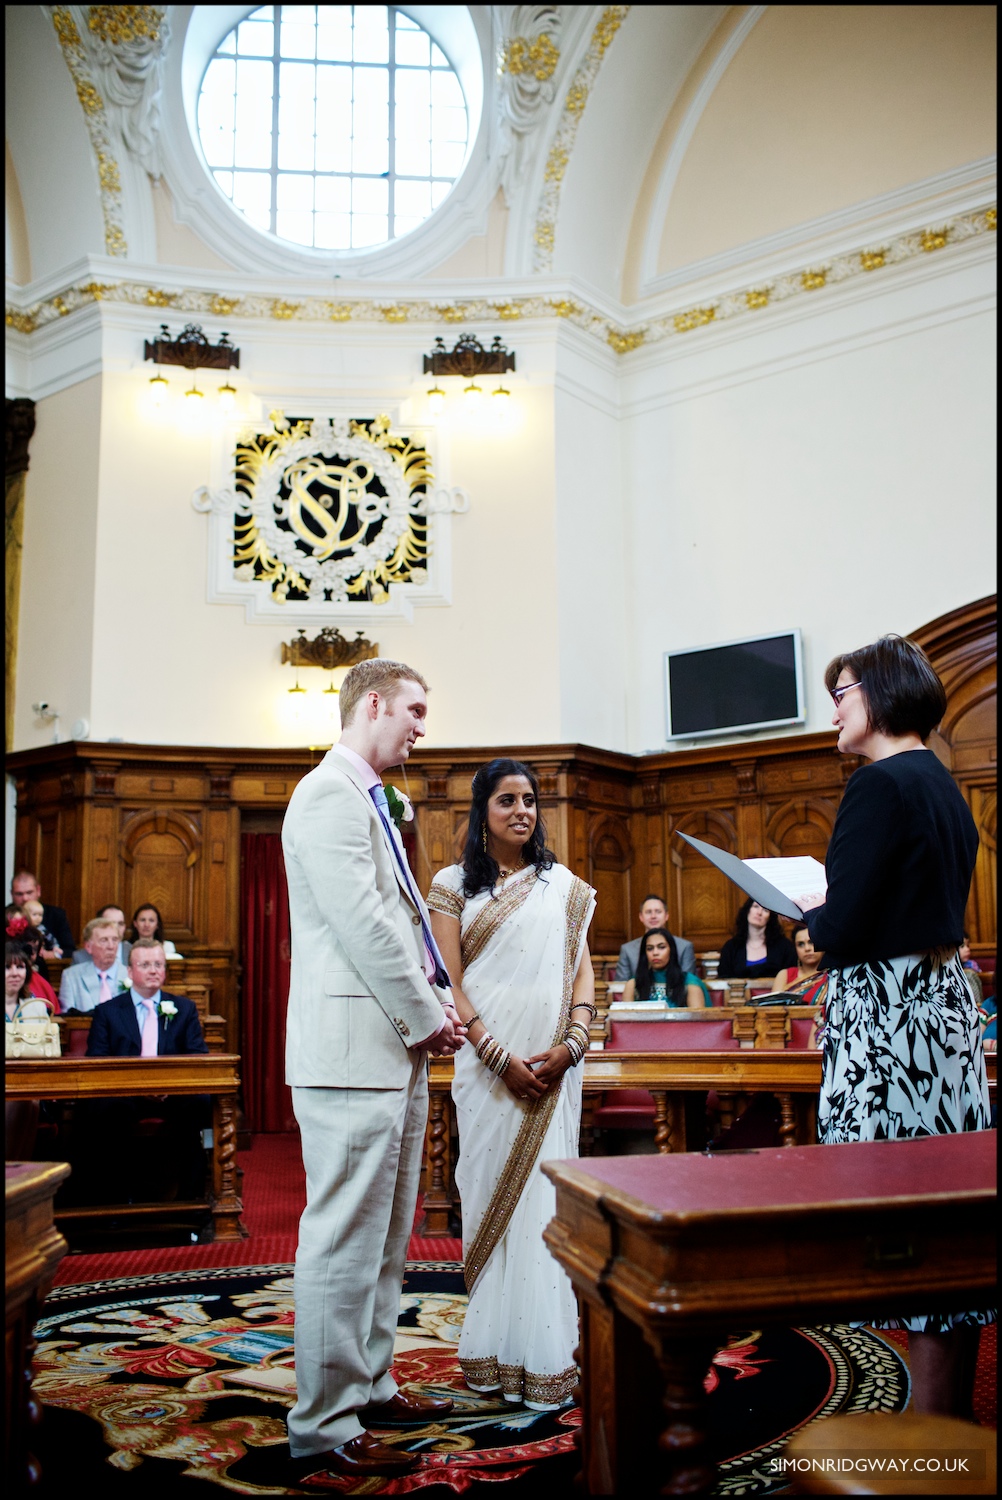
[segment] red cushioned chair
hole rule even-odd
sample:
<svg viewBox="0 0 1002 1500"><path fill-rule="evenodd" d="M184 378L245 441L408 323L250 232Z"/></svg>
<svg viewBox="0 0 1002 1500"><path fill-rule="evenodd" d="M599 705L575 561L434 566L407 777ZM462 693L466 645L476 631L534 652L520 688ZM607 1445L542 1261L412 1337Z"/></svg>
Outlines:
<svg viewBox="0 0 1002 1500"><path fill-rule="evenodd" d="M817 1050L815 1030L817 1023L813 1016L790 1017L790 1036L788 1044L788 1050Z"/></svg>
<svg viewBox="0 0 1002 1500"><path fill-rule="evenodd" d="M731 1020L727 1018L700 1019L696 1020L658 1021L610 1021L606 1050L666 1052L677 1051L737 1050L740 1044L732 1034ZM654 1099L648 1090L626 1089L607 1093L603 1104L594 1111L594 1123L597 1128L652 1129L655 1115Z"/></svg>

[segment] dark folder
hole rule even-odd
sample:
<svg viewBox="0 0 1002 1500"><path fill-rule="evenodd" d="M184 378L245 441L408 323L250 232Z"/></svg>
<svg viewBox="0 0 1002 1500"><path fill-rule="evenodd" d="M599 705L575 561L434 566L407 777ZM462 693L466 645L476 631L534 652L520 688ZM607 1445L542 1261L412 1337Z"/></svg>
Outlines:
<svg viewBox="0 0 1002 1500"><path fill-rule="evenodd" d="M804 913L793 901L739 858L706 842L676 830L679 836L706 858L743 891L764 908L796 921L802 920Z"/></svg>

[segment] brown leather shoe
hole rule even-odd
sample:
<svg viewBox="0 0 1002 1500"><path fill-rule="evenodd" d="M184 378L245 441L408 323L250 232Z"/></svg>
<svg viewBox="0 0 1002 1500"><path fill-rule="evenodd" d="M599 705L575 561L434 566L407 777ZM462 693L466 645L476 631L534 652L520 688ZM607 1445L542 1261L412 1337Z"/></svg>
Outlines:
<svg viewBox="0 0 1002 1500"><path fill-rule="evenodd" d="M366 1406L358 1412L359 1420L367 1425L385 1423L431 1420L448 1415L454 1408L454 1400L420 1393L405 1393L398 1391L390 1400L382 1404Z"/></svg>
<svg viewBox="0 0 1002 1500"><path fill-rule="evenodd" d="M344 1444L311 1457L293 1460L300 1476L298 1483L309 1483L310 1479L327 1470L343 1475L362 1477L375 1475L396 1476L412 1472L420 1466L420 1455L399 1450L382 1443L368 1432L364 1432Z"/></svg>

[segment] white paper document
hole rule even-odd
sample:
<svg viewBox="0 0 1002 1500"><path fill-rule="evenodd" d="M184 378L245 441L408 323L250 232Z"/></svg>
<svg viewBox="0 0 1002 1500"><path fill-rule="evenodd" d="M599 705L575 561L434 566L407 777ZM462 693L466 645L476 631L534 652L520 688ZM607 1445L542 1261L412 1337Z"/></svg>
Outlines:
<svg viewBox="0 0 1002 1500"><path fill-rule="evenodd" d="M824 867L811 857L802 857L744 860L676 829L678 836L694 848L720 870L742 890L765 908L795 921L803 917L803 911L796 903L797 897L827 890Z"/></svg>
<svg viewBox="0 0 1002 1500"><path fill-rule="evenodd" d="M759 874L796 904L801 896L816 893L826 893L827 883L825 867L811 856L797 857L756 858L746 859L742 862Z"/></svg>

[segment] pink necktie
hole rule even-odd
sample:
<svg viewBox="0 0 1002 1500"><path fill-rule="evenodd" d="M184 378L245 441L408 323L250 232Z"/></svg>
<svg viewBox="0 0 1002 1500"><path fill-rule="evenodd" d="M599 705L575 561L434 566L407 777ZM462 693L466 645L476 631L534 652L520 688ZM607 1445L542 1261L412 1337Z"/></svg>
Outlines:
<svg viewBox="0 0 1002 1500"><path fill-rule="evenodd" d="M100 985L98 1003L103 1003L111 998L111 988L107 972L100 975Z"/></svg>
<svg viewBox="0 0 1002 1500"><path fill-rule="evenodd" d="M141 1045L141 1057L154 1057L158 1055L158 1024L153 999L142 999L142 1003L146 1008L146 1015L143 1023Z"/></svg>

